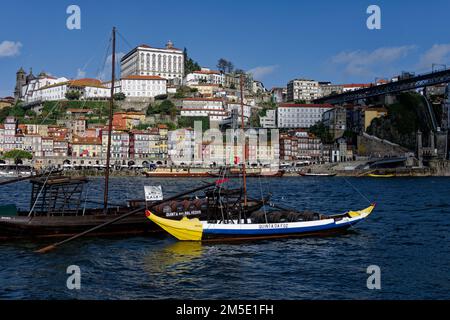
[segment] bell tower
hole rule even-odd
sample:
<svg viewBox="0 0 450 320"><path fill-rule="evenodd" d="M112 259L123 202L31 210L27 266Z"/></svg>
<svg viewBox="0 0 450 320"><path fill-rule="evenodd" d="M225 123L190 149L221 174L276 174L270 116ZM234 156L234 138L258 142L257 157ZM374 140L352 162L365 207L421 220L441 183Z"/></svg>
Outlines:
<svg viewBox="0 0 450 320"><path fill-rule="evenodd" d="M26 74L22 66L16 74L16 85L14 93L15 100L17 101L21 99L22 97L22 88L26 83Z"/></svg>

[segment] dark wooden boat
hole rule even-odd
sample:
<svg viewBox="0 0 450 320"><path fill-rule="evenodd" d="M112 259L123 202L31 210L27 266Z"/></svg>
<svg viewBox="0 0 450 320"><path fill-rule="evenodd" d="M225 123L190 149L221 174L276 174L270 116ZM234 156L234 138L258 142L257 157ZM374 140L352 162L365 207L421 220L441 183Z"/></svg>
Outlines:
<svg viewBox="0 0 450 320"><path fill-rule="evenodd" d="M133 210L146 207L146 200L134 200L128 201L127 205L110 205L106 212L101 208L86 208L86 195L83 191L84 185L88 183L88 179L57 176L35 178L30 180L32 187L30 206L30 211L19 211L12 205L0 207L0 240L66 237L74 235L114 219ZM153 208L154 213L164 218L174 220L180 220L184 217L204 219L208 215L221 209L226 204L231 204L227 210L237 210L242 202L241 198L242 194L241 190L222 190L220 194L221 201L217 200L216 192L214 188L206 190L202 197L186 197L164 203ZM160 228L153 224L149 224L145 216L145 210L142 211L100 230L90 236L102 236L131 235L162 232ZM250 200L248 204L251 212L259 210L268 199L262 200ZM148 207L153 203L147 202Z"/></svg>
<svg viewBox="0 0 450 320"><path fill-rule="evenodd" d="M336 173L316 173L306 172L308 173L303 172L299 172L298 174L305 177L332 177L336 176Z"/></svg>
<svg viewBox="0 0 450 320"><path fill-rule="evenodd" d="M183 171L179 171L173 170L175 171L147 171L143 173L148 177L161 178L197 178L195 177L201 178L210 177L208 173L209 172L199 172Z"/></svg>
<svg viewBox="0 0 450 320"><path fill-rule="evenodd" d="M259 177L274 178L279 178L284 176L284 171L279 170L279 171L258 172L254 172L246 173L246 178L255 178ZM231 170L227 170L224 174L224 172L208 172L209 177L214 177L218 178L222 177L233 178L242 178L244 173L240 170L236 170L232 169Z"/></svg>

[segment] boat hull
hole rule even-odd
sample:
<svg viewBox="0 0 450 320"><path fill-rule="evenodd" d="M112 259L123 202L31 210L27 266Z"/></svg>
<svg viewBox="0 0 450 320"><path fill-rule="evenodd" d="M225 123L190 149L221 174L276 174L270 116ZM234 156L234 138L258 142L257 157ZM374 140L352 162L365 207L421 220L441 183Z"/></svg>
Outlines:
<svg viewBox="0 0 450 320"><path fill-rule="evenodd" d="M160 178L203 178L210 177L208 173L206 172L189 173L187 172L146 172L144 173L147 177Z"/></svg>
<svg viewBox="0 0 450 320"><path fill-rule="evenodd" d="M0 241L23 239L56 238L62 238L72 236L112 220L128 212L141 206L146 206L143 202L139 206L129 207L121 207L114 209L111 208L109 213L105 216L102 209L87 209L85 215L76 215L72 216L66 215L53 216L39 215L28 217L26 213L22 213L18 215L6 216L0 216ZM140 212L103 228L98 232L91 233L90 237L111 236L118 236L151 234L164 232L161 228L155 224L149 224L148 220L145 216L145 211L144 209ZM192 201L185 200L181 201L172 201L158 206L154 208L156 214L166 219L173 220L179 220L184 217L195 218L204 218L212 208L205 207L206 201L201 199ZM250 201L250 213L259 209L263 206L263 201ZM168 211L164 210L167 208L171 209Z"/></svg>
<svg viewBox="0 0 450 320"><path fill-rule="evenodd" d="M337 175L335 174L322 174L306 173L300 172L299 175L306 177L333 177Z"/></svg>
<svg viewBox="0 0 450 320"><path fill-rule="evenodd" d="M256 178L260 177L269 178L280 178L284 176L284 172L280 171L279 172L271 173L265 173L267 174L261 173L246 173L246 178ZM244 174L240 173L228 173L224 175L219 173L210 172L207 174L211 177L217 178L221 178L225 176L227 178L242 178Z"/></svg>
<svg viewBox="0 0 450 320"><path fill-rule="evenodd" d="M117 218L120 214L110 214L106 215L76 216L61 216L57 217L53 216L48 217L44 216L30 217L24 216L0 217L0 240L28 239L51 238L59 238L72 236L89 229ZM144 212L129 217L104 228L95 233L89 235L95 237L102 236L134 235L161 232L162 230L156 226L149 226L145 219Z"/></svg>
<svg viewBox="0 0 450 320"><path fill-rule="evenodd" d="M211 223L194 219L190 219L184 218L179 221L171 221L157 216L148 211L146 213L147 217L156 224L181 241L232 241L255 240L322 235L334 234L342 232L368 217L375 207L375 204L363 210L357 211L350 211L342 215L323 217L320 220L308 221L270 223L251 223L251 221L225 224L223 223Z"/></svg>

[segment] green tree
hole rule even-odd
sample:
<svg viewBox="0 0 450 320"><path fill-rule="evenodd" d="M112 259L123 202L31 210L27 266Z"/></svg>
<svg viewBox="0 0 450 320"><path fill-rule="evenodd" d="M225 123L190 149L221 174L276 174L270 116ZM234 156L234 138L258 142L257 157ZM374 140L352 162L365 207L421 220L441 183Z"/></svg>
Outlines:
<svg viewBox="0 0 450 320"><path fill-rule="evenodd" d="M81 93L79 91L71 90L67 92L66 93L65 95L66 99L71 100L79 100L81 96Z"/></svg>
<svg viewBox="0 0 450 320"><path fill-rule="evenodd" d="M5 153L3 157L5 159L14 159L14 163L17 165L18 164L24 159L31 159L33 158L32 154L23 150L14 149L16 150L12 150Z"/></svg>
<svg viewBox="0 0 450 320"><path fill-rule="evenodd" d="M228 64L228 61L225 59L222 58L218 60L217 66L218 70L224 73L226 72Z"/></svg>
<svg viewBox="0 0 450 320"><path fill-rule="evenodd" d="M119 93L115 93L114 96L114 100L118 101L122 101L126 99L126 95L124 93L120 92Z"/></svg>
<svg viewBox="0 0 450 320"><path fill-rule="evenodd" d="M309 131L321 139L322 142L326 144L330 144L334 142L333 136L331 134L328 129L323 123L322 121L321 121L310 127Z"/></svg>
<svg viewBox="0 0 450 320"><path fill-rule="evenodd" d="M190 73L194 72L195 71L201 70L201 69L200 65L191 58L188 55L188 53L187 48L184 48L184 70L185 76Z"/></svg>
<svg viewBox="0 0 450 320"><path fill-rule="evenodd" d="M13 116L17 118L23 118L25 114L25 110L18 104L19 105L15 105L11 110L10 108L9 116Z"/></svg>

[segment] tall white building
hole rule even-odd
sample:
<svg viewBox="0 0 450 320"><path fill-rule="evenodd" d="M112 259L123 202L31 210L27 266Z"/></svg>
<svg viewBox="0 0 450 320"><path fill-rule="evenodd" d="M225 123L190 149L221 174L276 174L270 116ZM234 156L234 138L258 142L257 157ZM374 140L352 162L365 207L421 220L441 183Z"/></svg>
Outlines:
<svg viewBox="0 0 450 320"><path fill-rule="evenodd" d="M292 102L298 100L303 100L307 102L310 102L320 97L320 89L318 81L302 79L294 79L289 82L287 86L287 101Z"/></svg>
<svg viewBox="0 0 450 320"><path fill-rule="evenodd" d="M281 104L278 108L277 120L278 128L308 128L314 125L318 122L322 120L322 116L326 111L330 110L334 107L329 104Z"/></svg>
<svg viewBox="0 0 450 320"><path fill-rule="evenodd" d="M174 47L172 42L169 41L164 49L154 48L147 45L140 45L125 55L121 60L121 73L122 79L133 75L142 76L159 76L169 80L174 80L176 79L181 83L184 76L184 56L183 51Z"/></svg>

